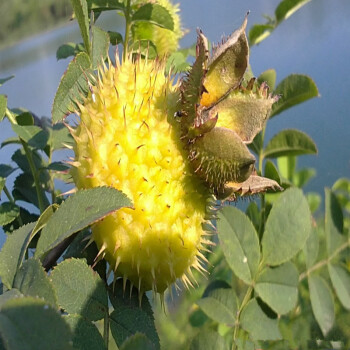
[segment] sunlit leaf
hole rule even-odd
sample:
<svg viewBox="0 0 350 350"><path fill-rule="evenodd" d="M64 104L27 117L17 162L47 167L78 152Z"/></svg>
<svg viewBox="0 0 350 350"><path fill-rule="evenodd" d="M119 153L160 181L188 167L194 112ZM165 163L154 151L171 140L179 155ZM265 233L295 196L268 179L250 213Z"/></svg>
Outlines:
<svg viewBox="0 0 350 350"><path fill-rule="evenodd" d="M302 249L311 231L311 216L308 204L306 199L303 195L302 191L296 188L290 188L281 194L272 207L265 226L265 230L262 241L262 245L263 259L264 263L272 265L278 265L289 260Z"/></svg>
<svg viewBox="0 0 350 350"><path fill-rule="evenodd" d="M235 324L235 318L237 310L237 298L235 293L233 289L229 288L218 288L213 290L204 297L196 302L199 307L203 310L205 314L215 321L219 323L223 323L232 326Z"/></svg>
<svg viewBox="0 0 350 350"><path fill-rule="evenodd" d="M269 36L273 30L274 30L275 26L271 24L257 24L255 25L254 25L250 28L248 37L250 46L257 45Z"/></svg>
<svg viewBox="0 0 350 350"><path fill-rule="evenodd" d="M77 20L84 43L87 53L90 54L90 43L89 28L89 24L88 9L86 0L71 0L71 3Z"/></svg>
<svg viewBox="0 0 350 350"><path fill-rule="evenodd" d="M142 6L133 14L132 19L134 21L146 21L152 23L156 25L170 30L174 30L174 23L173 19L168 10L164 7L158 4L149 3Z"/></svg>
<svg viewBox="0 0 350 350"><path fill-rule="evenodd" d="M34 125L22 126L14 124L12 126L13 131L24 141L30 146L34 148L40 149L44 149L47 144L49 137L49 133L45 130L39 127Z"/></svg>
<svg viewBox="0 0 350 350"><path fill-rule="evenodd" d="M7 96L5 95L0 95L0 121L2 121L5 115L6 110L7 106Z"/></svg>
<svg viewBox="0 0 350 350"><path fill-rule="evenodd" d="M109 44L109 36L107 32L98 27L94 25L93 27L92 25L92 50L91 54L92 68L95 69L103 62L104 62L107 56Z"/></svg>
<svg viewBox="0 0 350 350"><path fill-rule="evenodd" d="M278 326L278 322L277 319L273 319L268 317L261 308L255 298L249 301L246 305L242 311L241 316L241 324L242 328L248 332L253 340L278 340L282 339Z"/></svg>
<svg viewBox="0 0 350 350"><path fill-rule="evenodd" d="M276 9L275 12L276 19L278 24L284 20L288 18L299 9L306 4L312 0L284 0L279 3L279 4Z"/></svg>
<svg viewBox="0 0 350 350"><path fill-rule="evenodd" d="M3 283L9 290L12 286L13 282L17 270L22 263L26 249L30 234L36 223L32 223L23 226L18 229L8 236L0 252L0 275Z"/></svg>
<svg viewBox="0 0 350 350"><path fill-rule="evenodd" d="M306 134L298 130L292 129L286 129L281 131L272 138L268 143L266 147L263 152L264 157L269 158L275 158L285 156L294 156L308 154L317 154L317 149L316 145L312 139Z"/></svg>
<svg viewBox="0 0 350 350"><path fill-rule="evenodd" d="M278 102L273 105L271 114L270 118L293 106L303 102L309 99L320 96L316 85L313 80L309 77L305 75L296 74L292 74L287 77L279 83L274 92L275 95L280 95Z"/></svg>
<svg viewBox="0 0 350 350"><path fill-rule="evenodd" d="M330 331L333 326L335 317L334 302L331 290L325 280L319 276L315 275L309 275L308 279L310 294L311 304L314 315L321 329L323 334L326 335Z"/></svg>
<svg viewBox="0 0 350 350"><path fill-rule="evenodd" d="M221 211L219 215L220 218L217 223L218 227L218 235L221 247L224 253L227 263L237 276L246 283L251 283L257 271L260 257L259 241L254 226L246 215L236 208L232 207L224 207Z"/></svg>
<svg viewBox="0 0 350 350"><path fill-rule="evenodd" d="M52 109L52 118L53 124L63 120L65 116L74 111L76 107L76 101L82 101L82 94L87 94L88 90L88 77L90 73L91 62L89 56L83 52L77 55L70 63L66 71L61 80L57 91L55 97Z"/></svg>
<svg viewBox="0 0 350 350"><path fill-rule="evenodd" d="M319 251L319 240L317 228L313 227L311 231L309 236L303 249L305 256L306 267L309 268L317 261L317 259Z"/></svg>
<svg viewBox="0 0 350 350"><path fill-rule="evenodd" d="M340 301L344 307L348 310L350 310L350 273L346 269L339 265L328 264L328 268L331 280L337 295Z"/></svg>
<svg viewBox="0 0 350 350"><path fill-rule="evenodd" d="M74 233L79 231L91 224L101 219L122 207L130 207L132 202L122 193L114 188L104 187L99 187L86 190L81 190L66 199L52 216L42 231L41 235L38 242L35 257L41 257L47 252Z"/></svg>
<svg viewBox="0 0 350 350"><path fill-rule="evenodd" d="M103 318L108 310L107 291L102 280L96 272L81 259L66 259L55 267L51 274L51 279L57 295L58 304L69 314L78 314L91 321L95 321Z"/></svg>
<svg viewBox="0 0 350 350"><path fill-rule="evenodd" d="M274 268L267 267L259 276L257 280L254 288L262 300L267 304L278 314L284 314L292 310L295 306L297 302L298 292L298 272L295 266L290 261L284 264Z"/></svg>

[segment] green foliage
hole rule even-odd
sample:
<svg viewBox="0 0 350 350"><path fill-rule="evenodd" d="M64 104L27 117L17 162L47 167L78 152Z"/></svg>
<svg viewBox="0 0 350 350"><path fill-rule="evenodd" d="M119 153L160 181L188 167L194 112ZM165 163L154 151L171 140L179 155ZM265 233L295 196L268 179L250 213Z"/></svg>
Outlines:
<svg viewBox="0 0 350 350"><path fill-rule="evenodd" d="M54 151L64 148L72 148L74 141L63 121L66 115L74 110L96 81L95 69L102 63L108 63L109 45L122 45L124 54L132 53L157 55L157 47L151 33L146 31L135 40L132 30L144 23L174 31L174 19L166 8L155 2L105 0L71 0L81 32L83 43L67 43L57 50L57 59L74 56L60 82L53 104L51 121L37 118L29 111L9 110L6 95L0 95L0 121L5 117L10 121L15 136L5 140L1 146L15 145L16 149L11 158L16 167L0 163L0 189L2 193L0 208L0 221L8 237L0 252L0 346L5 349L107 349L116 346L122 350L166 349L268 349L305 348L316 341L338 340L350 347L350 329L350 275L349 271L350 179L340 179L329 189L325 190L323 218L314 214L321 206L321 194L304 193L302 189L316 174L312 168L297 169L298 156L317 153L317 147L309 136L298 130L281 130L269 140L265 140L265 127L255 138L250 147L258 156L257 173L275 181L284 188L284 192L260 194L248 205L245 213L234 206L222 206L214 223L218 234L218 245L206 257L210 274L207 281L197 274L198 288L191 293L183 293L174 300L176 307L170 308L166 298L164 308L169 308L167 315L149 302L148 296L139 294L128 281L119 278L111 282L105 261L90 238L90 226L123 207L132 207L131 201L118 190L104 187L62 195L55 187L56 180L68 180L70 165L53 159ZM270 117L282 115L285 110L319 95L316 85L308 76L296 74L288 76L276 85L276 72L270 68L258 77L259 85L266 81L273 95L280 95L280 99L274 106ZM276 9L275 17L268 20L267 24L253 26L249 34L250 45L260 43L284 20L309 1L283 0ZM104 31L95 24L102 12L114 10L125 18L125 34ZM196 53L193 47L168 53L168 70L181 73L191 67L186 58ZM193 81L201 84L205 51L202 60L193 68ZM11 192L8 185L13 176L15 181ZM192 97L198 101L198 91L193 91ZM28 204L36 209L30 212L25 208ZM0 79L0 86L11 78ZM197 109L193 103L188 108Z"/></svg>

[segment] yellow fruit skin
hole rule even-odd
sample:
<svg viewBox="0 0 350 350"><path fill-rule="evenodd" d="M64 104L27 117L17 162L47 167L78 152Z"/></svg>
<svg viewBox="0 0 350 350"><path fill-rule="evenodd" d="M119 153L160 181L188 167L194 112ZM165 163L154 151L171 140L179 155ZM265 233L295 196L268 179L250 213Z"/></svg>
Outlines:
<svg viewBox="0 0 350 350"><path fill-rule="evenodd" d="M173 116L177 98L177 87L172 85L172 81L164 75L164 64L159 61L138 61L134 63L127 59L123 64L101 70L99 81L80 108L80 122L73 134L76 141L75 149L76 163L81 165L72 168L72 176L78 188L87 188L99 186L112 186L122 191L133 201L134 209L123 208L93 226L93 237L102 254L116 271L116 275L129 279L140 291L153 290L161 293L178 278L187 281L186 273L191 275L191 267L201 269L198 257L206 241L203 237L204 231L202 225L205 221L206 204L210 195L204 185L192 175L180 141L179 130L168 122Z"/></svg>

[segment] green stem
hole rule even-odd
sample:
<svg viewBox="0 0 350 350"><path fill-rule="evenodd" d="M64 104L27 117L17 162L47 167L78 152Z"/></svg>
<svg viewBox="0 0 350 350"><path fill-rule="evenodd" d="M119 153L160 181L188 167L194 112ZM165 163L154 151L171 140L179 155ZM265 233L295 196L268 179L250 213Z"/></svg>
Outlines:
<svg viewBox="0 0 350 350"><path fill-rule="evenodd" d="M31 170L35 185L37 197L38 199L39 207L41 214L45 209L43 199L44 192L41 190L40 183L37 170L36 169L35 164L33 160L32 154L27 144L20 138L20 141L22 145L24 150ZM15 116L7 107L6 111L6 115L11 123L16 125L18 124Z"/></svg>
<svg viewBox="0 0 350 350"><path fill-rule="evenodd" d="M44 203L43 200L43 196L44 194L41 188L38 173L33 160L32 153L29 148L27 144L21 139L20 140L22 145L25 152L34 181L39 206L40 214L41 212L42 214L45 209Z"/></svg>
<svg viewBox="0 0 350 350"><path fill-rule="evenodd" d="M128 47L129 37L131 29L131 9L130 0L127 0L127 3L125 13L125 19L126 21L125 28L124 46L123 57L124 62L126 58L127 58L128 52Z"/></svg>
<svg viewBox="0 0 350 350"><path fill-rule="evenodd" d="M105 344L106 349L108 350L109 340L109 313L107 309L104 318L104 329L103 336Z"/></svg>
<svg viewBox="0 0 350 350"><path fill-rule="evenodd" d="M348 241L343 244L337 249L326 259L320 261L308 269L304 272L300 274L299 278L299 282L300 282L310 275L313 272L321 268L326 265L341 252L347 248L350 247L350 238Z"/></svg>
<svg viewBox="0 0 350 350"><path fill-rule="evenodd" d="M265 202L265 195L261 193L260 197L261 201L261 215L259 231L259 237L261 241L263 233L264 232L265 224L266 213ZM261 132L262 144L262 146L259 152L259 157L258 172L261 176L263 172L263 163L264 159L263 150L264 141L265 133L266 128L264 127Z"/></svg>
<svg viewBox="0 0 350 350"><path fill-rule="evenodd" d="M243 309L251 298L251 295L253 290L253 286L249 286L245 295L243 299L239 309L237 312L236 316L236 320L233 334L232 345L231 350L235 350L237 348L235 342L236 341L239 328L239 318L241 313Z"/></svg>

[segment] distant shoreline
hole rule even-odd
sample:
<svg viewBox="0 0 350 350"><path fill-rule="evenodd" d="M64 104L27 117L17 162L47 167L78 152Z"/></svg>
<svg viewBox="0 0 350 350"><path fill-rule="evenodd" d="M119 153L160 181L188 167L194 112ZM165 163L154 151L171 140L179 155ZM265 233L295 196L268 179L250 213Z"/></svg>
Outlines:
<svg viewBox="0 0 350 350"><path fill-rule="evenodd" d="M5 14L0 23L0 50L10 47L27 38L40 33L41 32L50 30L68 22L72 14L72 8L69 0L61 0L58 2L54 0L47 0L44 2L39 2L36 0L28 0L24 3L20 0L11 0L13 1L2 2L0 5L0 13Z"/></svg>

